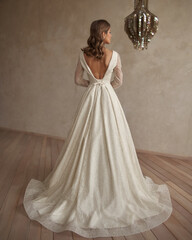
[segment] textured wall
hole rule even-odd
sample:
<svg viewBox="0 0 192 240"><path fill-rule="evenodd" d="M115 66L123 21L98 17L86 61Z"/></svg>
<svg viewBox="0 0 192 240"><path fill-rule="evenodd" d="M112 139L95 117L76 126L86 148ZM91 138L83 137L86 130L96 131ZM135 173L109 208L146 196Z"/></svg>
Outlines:
<svg viewBox="0 0 192 240"><path fill-rule="evenodd" d="M192 5L192 0L166 0L162 1L154 0L149 1L149 10L159 17L159 29L149 45L148 50L140 51L135 50L123 29L124 25L124 18L133 11L133 1L129 0L96 0L16 0L0 0L0 126L27 131L42 133L65 138L71 126L78 103L85 89L74 84L74 72L80 47L86 46L86 42L89 35L89 27L92 21L101 18L108 20L111 24L112 34L112 43L106 46L120 53L124 75L124 86L115 90L121 102L129 124L136 148L146 150L185 156L192 156L192 45L192 23L191 19Z"/></svg>

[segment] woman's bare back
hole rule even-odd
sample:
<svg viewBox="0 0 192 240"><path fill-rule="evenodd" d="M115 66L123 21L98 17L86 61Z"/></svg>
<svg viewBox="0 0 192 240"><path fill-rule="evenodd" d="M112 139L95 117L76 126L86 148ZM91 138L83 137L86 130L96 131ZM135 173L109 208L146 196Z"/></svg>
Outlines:
<svg viewBox="0 0 192 240"><path fill-rule="evenodd" d="M84 52L84 57L86 61L86 62L95 78L100 79L102 79L104 76L106 72L109 65L110 61L111 60L113 51L110 50L106 48L104 48L104 54L103 58L99 60L94 57L87 56Z"/></svg>

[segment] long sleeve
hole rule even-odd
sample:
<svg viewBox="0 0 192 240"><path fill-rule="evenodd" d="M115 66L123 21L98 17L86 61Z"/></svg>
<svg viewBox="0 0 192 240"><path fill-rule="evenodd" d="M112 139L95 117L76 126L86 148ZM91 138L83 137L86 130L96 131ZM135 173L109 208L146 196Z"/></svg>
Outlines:
<svg viewBox="0 0 192 240"><path fill-rule="evenodd" d="M117 64L113 70L114 74L114 80L112 81L111 82L112 87L114 88L118 88L122 85L123 81L123 77L122 66L120 56L118 52L117 60Z"/></svg>
<svg viewBox="0 0 192 240"><path fill-rule="evenodd" d="M80 60L80 56L79 56L75 72L74 79L75 84L85 87L89 87L88 86L90 82L87 80L83 79L83 74L84 70L81 64Z"/></svg>

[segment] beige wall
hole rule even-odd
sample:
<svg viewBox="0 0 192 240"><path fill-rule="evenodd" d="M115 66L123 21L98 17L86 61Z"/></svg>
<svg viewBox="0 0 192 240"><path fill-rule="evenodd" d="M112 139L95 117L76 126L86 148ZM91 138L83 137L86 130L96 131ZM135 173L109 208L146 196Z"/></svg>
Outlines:
<svg viewBox="0 0 192 240"><path fill-rule="evenodd" d="M84 47L88 38L90 24L93 20L101 18L107 19L111 23L112 35L112 43L107 47L120 53L124 75L123 87L115 89L124 110L129 124L136 148L146 150L183 156L192 156L192 40L192 23L191 19L192 7L192 0L186 0L182 1L178 0L149 1L149 10L159 17L159 29L149 45L148 50L140 51L135 50L123 29L124 25L124 18L133 11L133 1L129 0L34 0L0 0L0 127L4 127L52 135L65 138L71 126L80 99L85 89L74 84L74 72L80 47Z"/></svg>

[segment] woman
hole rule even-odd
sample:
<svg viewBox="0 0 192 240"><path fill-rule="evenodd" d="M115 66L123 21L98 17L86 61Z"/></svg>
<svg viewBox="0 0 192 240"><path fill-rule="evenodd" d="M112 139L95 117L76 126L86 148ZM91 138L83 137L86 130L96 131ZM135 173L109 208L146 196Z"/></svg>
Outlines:
<svg viewBox="0 0 192 240"><path fill-rule="evenodd" d="M65 230L70 230L82 236L90 238L114 236L125 236L146 231L166 221L171 214L172 210L172 205L168 188L166 184L158 185L153 182L151 178L143 175L141 170L128 124L122 108L114 89L122 86L123 78L121 61L119 53L105 48L105 44L109 44L111 40L111 31L110 24L105 20L101 19L91 23L90 36L87 42L88 46L81 49L77 63L75 74L75 83L86 88L79 104L74 122L52 171L43 182L33 179L29 183L26 189L23 203L28 216L32 219L37 221L54 232L61 232ZM87 74L88 80L84 79L83 73Z"/></svg>

